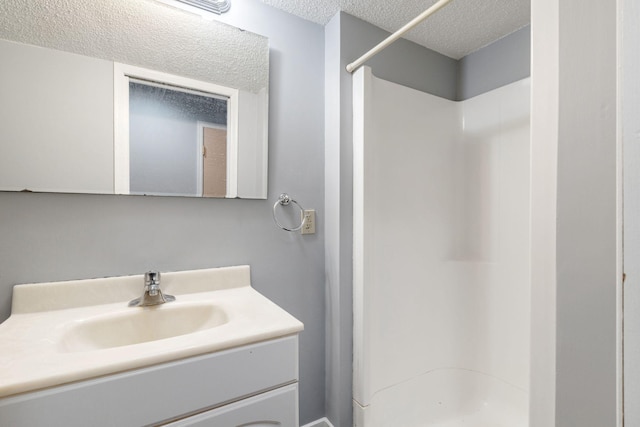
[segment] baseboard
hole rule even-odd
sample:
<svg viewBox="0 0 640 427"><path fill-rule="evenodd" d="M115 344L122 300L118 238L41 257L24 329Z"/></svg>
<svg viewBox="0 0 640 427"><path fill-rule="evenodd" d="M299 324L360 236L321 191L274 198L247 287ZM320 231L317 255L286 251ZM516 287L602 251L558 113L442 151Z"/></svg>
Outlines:
<svg viewBox="0 0 640 427"><path fill-rule="evenodd" d="M334 427L330 421L325 417L307 424L301 427Z"/></svg>

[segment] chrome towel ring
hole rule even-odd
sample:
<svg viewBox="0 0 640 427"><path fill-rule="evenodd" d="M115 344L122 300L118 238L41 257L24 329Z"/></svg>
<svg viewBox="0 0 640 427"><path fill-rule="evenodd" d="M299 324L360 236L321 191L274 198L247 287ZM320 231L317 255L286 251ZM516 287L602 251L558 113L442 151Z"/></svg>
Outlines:
<svg viewBox="0 0 640 427"><path fill-rule="evenodd" d="M293 232L301 230L304 225L305 221L304 216L304 211L303 207L286 193L282 193L278 198L273 207L273 219L276 225L282 229L286 231ZM277 220L276 210L278 206L287 206L291 204L291 203L295 204L300 210L302 214L301 216L302 218L300 225L294 228L285 227Z"/></svg>

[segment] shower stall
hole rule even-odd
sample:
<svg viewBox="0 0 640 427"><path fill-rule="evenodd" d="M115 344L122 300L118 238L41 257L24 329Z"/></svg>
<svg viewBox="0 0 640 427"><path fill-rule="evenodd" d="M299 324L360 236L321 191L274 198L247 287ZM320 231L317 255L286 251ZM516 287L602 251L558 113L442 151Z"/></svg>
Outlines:
<svg viewBox="0 0 640 427"><path fill-rule="evenodd" d="M354 73L354 425L360 427L419 426L524 427L528 425L530 314L529 247L530 177L530 82L528 78L458 103L375 78L365 66Z"/></svg>

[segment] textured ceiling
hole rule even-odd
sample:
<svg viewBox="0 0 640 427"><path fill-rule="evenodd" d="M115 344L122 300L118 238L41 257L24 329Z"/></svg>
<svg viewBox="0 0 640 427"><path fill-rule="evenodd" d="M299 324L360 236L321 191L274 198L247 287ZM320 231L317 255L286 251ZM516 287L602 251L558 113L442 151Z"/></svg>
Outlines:
<svg viewBox="0 0 640 427"><path fill-rule="evenodd" d="M155 1L139 0L0 0L0 38L148 68L169 73L247 90L256 93L268 86L269 70L268 40L264 37L216 21L204 20L199 16Z"/></svg>
<svg viewBox="0 0 640 427"><path fill-rule="evenodd" d="M403 37L450 57L458 59L507 35L529 24L530 20L530 0L454 0ZM435 3L436 0L298 0L261 0L265 3L308 20L324 25L340 10L391 32L395 31Z"/></svg>

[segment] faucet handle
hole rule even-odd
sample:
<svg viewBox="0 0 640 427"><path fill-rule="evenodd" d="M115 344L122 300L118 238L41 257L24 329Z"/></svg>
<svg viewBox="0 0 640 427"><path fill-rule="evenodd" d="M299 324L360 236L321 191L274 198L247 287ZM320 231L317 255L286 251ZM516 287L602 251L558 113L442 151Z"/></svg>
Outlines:
<svg viewBox="0 0 640 427"><path fill-rule="evenodd" d="M145 273L144 279L145 285L157 285L160 283L161 275L159 271L149 271Z"/></svg>

